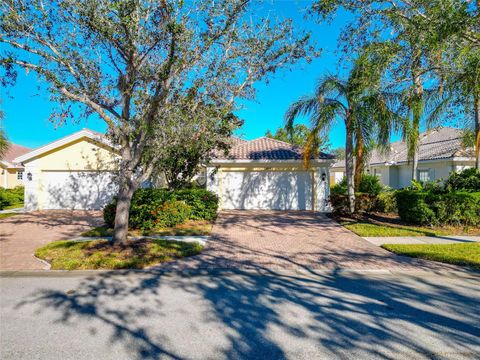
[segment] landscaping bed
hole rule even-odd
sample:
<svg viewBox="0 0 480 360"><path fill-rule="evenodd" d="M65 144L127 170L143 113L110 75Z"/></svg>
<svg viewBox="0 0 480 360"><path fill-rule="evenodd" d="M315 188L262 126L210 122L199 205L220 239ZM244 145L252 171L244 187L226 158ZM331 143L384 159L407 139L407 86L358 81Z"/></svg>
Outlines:
<svg viewBox="0 0 480 360"><path fill-rule="evenodd" d="M106 240L78 241L60 241L51 243L36 250L35 256L50 263L53 270L80 270L103 269L140 269L181 258L199 254L203 248L200 244L147 238L141 240L129 241L125 244L115 245Z"/></svg>
<svg viewBox="0 0 480 360"><path fill-rule="evenodd" d="M212 228L212 224L210 221L200 220L189 220L184 223L176 225L172 227L160 228L145 230L138 229L129 231L129 236L197 236L197 235L201 236L210 235ZM88 237L107 237L112 236L113 229L101 225L100 227L96 227L81 234L81 236Z"/></svg>
<svg viewBox="0 0 480 360"><path fill-rule="evenodd" d="M350 216L344 215L334 215L333 218L343 226L360 236L365 237L414 236L432 236L455 235L480 235L480 227L470 226L471 227L450 225L438 226L413 226L406 223L400 219L398 215L394 214L376 213L368 214L355 214Z"/></svg>
<svg viewBox="0 0 480 360"><path fill-rule="evenodd" d="M381 247L396 254L446 263L451 264L471 267L480 270L480 243L456 243L454 244L385 244Z"/></svg>

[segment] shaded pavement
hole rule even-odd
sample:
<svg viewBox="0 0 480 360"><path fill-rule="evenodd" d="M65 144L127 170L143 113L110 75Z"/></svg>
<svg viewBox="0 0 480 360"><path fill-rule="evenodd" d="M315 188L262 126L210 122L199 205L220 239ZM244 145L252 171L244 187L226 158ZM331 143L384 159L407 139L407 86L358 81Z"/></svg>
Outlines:
<svg viewBox="0 0 480 360"><path fill-rule="evenodd" d="M37 248L45 245L50 242L58 240L66 239L76 236L94 226L102 225L103 221L101 212L97 211L48 210L50 211L40 211L21 214L2 219L0 219L0 269L5 270L20 270L43 269L46 266L32 256Z"/></svg>
<svg viewBox="0 0 480 360"><path fill-rule="evenodd" d="M92 275L45 273L41 276L0 277L0 359L293 359L433 359L475 359L480 353L480 279L475 275L457 277L439 276L431 273L424 276L327 273L309 276L274 272L264 268L264 274L238 271L199 271L194 275L167 273L161 271L96 273Z"/></svg>

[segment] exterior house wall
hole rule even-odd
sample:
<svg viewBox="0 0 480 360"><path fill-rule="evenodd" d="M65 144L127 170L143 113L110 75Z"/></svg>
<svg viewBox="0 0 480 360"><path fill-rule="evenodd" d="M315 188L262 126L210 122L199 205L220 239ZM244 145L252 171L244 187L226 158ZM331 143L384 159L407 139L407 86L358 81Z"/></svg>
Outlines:
<svg viewBox="0 0 480 360"><path fill-rule="evenodd" d="M309 199L306 199L308 209L312 209L312 199L314 202L315 211L327 212L327 201L329 194L329 170L328 165L312 167L310 170L306 171L301 164L283 163L279 162L270 165L250 163L240 164L236 163L212 165L207 167L207 171L206 188L219 196L220 200L220 208L222 208L222 198L230 181L230 173L246 173L250 172L269 173L284 173L289 174L297 172L303 173L307 173ZM257 201L262 202L263 198L268 198L273 193L263 193L255 194L255 196L260 197Z"/></svg>
<svg viewBox="0 0 480 360"><path fill-rule="evenodd" d="M90 172L93 174L98 172L113 171L116 166L116 156L111 149L104 145L96 142L88 138L83 138L42 154L25 162L24 178L25 190L25 208L27 211L40 210L44 208L46 197L46 186L45 181L46 175L55 172L59 172L59 177L65 172ZM32 180L27 179L29 172L32 176ZM69 190L74 192L74 189Z"/></svg>
<svg viewBox="0 0 480 360"><path fill-rule="evenodd" d="M22 186L24 185L23 180L19 180L17 179L17 175L18 171L22 171L24 169L20 169L8 168L0 167L1 168L0 173L1 173L0 182L0 186L8 189L13 188L17 186Z"/></svg>
<svg viewBox="0 0 480 360"><path fill-rule="evenodd" d="M450 160L443 161L439 161L419 162L418 167L418 171L429 171L429 179L430 181L447 179L450 174L454 169L453 162ZM411 164L401 164L403 165L397 166L398 170L398 184L397 188L401 188L405 187L410 186L411 182Z"/></svg>

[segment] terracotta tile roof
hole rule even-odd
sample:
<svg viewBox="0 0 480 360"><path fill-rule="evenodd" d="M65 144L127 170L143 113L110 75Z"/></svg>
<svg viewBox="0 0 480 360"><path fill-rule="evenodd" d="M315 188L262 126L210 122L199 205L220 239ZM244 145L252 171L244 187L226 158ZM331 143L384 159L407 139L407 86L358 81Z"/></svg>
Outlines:
<svg viewBox="0 0 480 360"><path fill-rule="evenodd" d="M22 155L30 151L31 151L31 149L23 146L11 143L10 143L9 147L5 155L2 160L3 160L10 163L17 157Z"/></svg>
<svg viewBox="0 0 480 360"><path fill-rule="evenodd" d="M229 154L217 153L214 155L215 159L238 160L301 160L303 157L302 148L282 141L265 137L262 137L254 140L248 141L240 139L234 140L235 143L230 150ZM332 159L332 156L321 152L318 159Z"/></svg>

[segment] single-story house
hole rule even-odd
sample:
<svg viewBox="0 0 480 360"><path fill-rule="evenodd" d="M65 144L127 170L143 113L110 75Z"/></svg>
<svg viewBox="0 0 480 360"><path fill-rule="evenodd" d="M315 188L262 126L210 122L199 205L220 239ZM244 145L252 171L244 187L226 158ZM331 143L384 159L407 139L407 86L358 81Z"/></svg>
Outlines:
<svg viewBox="0 0 480 360"><path fill-rule="evenodd" d="M333 156L321 152L318 157L311 160L311 166L305 170L303 163L302 149L288 143L269 138L263 137L249 141L236 139L227 156L218 152L207 166L206 188L219 196L221 209L258 209L326 211L329 194L329 168L333 161Z"/></svg>
<svg viewBox="0 0 480 360"><path fill-rule="evenodd" d="M24 168L21 163L16 163L14 160L18 157L32 150L31 149L16 144L10 143L8 148L4 156L0 161L0 171L1 175L0 180L0 187L9 189L18 186L23 186L23 180Z"/></svg>
<svg viewBox="0 0 480 360"><path fill-rule="evenodd" d="M288 143L266 138L249 141L233 138L233 145L230 153L215 152L213 160L208 164L203 178L206 188L219 195L221 209L265 209L325 211L329 193L329 168L333 161L332 156L322 153L318 158L312 159L310 169L304 169L301 149ZM16 158L16 162L23 164L25 173L25 207L27 211L46 209L99 209L111 200L117 190L114 179L118 156L113 146L104 135L87 129L78 132L31 151Z"/></svg>
<svg viewBox="0 0 480 360"><path fill-rule="evenodd" d="M26 153L16 158L15 162L24 164L25 206L26 211L49 209L100 209L112 199L117 189L113 182L114 172L116 165L117 156L112 145L104 135L88 129L84 129L80 131Z"/></svg>
<svg viewBox="0 0 480 360"><path fill-rule="evenodd" d="M462 131L456 128L444 127L429 130L420 134L419 143L419 158L417 172L417 177L419 181L424 181L443 180L449 177L451 172L456 172L475 166L475 161L473 149L465 149L463 145ZM411 185L411 170L412 164L408 161L407 152L407 147L405 141L398 141L392 143L388 152L385 153L378 150L373 151L370 157L366 171L379 177L384 185L394 188L402 188ZM334 184L339 182L345 175L345 160L334 162L331 171L331 183Z"/></svg>

